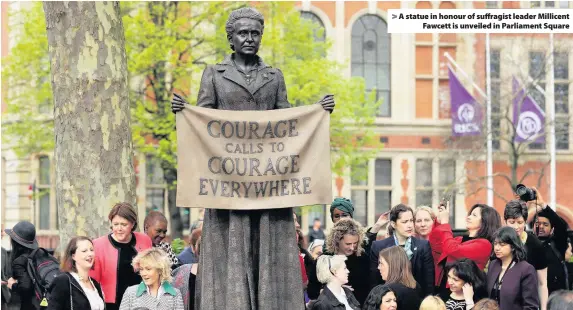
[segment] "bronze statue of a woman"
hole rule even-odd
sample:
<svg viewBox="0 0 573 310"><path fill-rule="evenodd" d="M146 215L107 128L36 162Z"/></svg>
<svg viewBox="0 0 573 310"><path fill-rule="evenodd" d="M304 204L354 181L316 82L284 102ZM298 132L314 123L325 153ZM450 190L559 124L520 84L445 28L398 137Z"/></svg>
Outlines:
<svg viewBox="0 0 573 310"><path fill-rule="evenodd" d="M213 205L214 209L205 209L199 265L198 282L196 286L196 309L207 310L233 309L244 310L269 309L282 310L304 309L302 282L292 208L242 211L216 209ZM231 12L226 25L227 38L233 53L216 65L210 65L204 70L198 95L197 106L225 110L268 110L290 108L283 75L279 69L268 66L257 54L262 38L264 27L264 19L261 13L252 8L242 8ZM318 102L325 110L332 112L335 105L333 95L327 95ZM181 111L187 102L175 93L172 103L173 112Z"/></svg>

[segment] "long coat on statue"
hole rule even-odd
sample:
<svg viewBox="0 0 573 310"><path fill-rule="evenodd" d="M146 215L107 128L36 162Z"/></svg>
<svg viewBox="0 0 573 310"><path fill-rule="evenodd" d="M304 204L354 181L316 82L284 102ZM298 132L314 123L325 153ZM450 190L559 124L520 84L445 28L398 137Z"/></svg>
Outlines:
<svg viewBox="0 0 573 310"><path fill-rule="evenodd" d="M304 301L292 207L282 209L238 211L211 209L205 209L199 264L198 281L196 288L196 309L205 310L234 309L239 310L255 310L259 309L290 310L304 309ZM282 72L265 64L260 58L255 72L250 71L251 81L247 84L247 78L235 67L232 54L219 64L207 66L203 74L196 106L224 110L271 110L291 107L287 99L286 88Z"/></svg>

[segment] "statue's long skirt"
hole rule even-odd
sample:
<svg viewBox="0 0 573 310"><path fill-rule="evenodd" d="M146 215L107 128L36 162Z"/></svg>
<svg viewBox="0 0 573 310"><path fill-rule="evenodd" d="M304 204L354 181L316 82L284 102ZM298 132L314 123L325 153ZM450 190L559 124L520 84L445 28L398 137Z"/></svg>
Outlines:
<svg viewBox="0 0 573 310"><path fill-rule="evenodd" d="M199 269L195 294L197 310L255 310L262 309L285 310L295 310L304 309L304 303L301 273L292 208L285 209L237 211L210 209L205 210L200 249Z"/></svg>

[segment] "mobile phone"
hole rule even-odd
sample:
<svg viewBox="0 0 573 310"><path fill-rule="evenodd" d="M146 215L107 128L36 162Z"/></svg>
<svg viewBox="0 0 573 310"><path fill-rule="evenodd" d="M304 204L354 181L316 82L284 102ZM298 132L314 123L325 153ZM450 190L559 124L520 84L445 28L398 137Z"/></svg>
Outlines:
<svg viewBox="0 0 573 310"><path fill-rule="evenodd" d="M447 207L447 202L450 201L452 195L450 194L446 194L442 199L441 203L439 204L445 207L446 205Z"/></svg>

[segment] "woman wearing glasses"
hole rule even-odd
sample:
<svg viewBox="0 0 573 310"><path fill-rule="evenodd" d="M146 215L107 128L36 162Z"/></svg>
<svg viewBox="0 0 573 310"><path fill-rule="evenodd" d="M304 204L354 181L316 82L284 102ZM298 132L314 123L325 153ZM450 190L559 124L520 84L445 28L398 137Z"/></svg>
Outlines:
<svg viewBox="0 0 573 310"><path fill-rule="evenodd" d="M348 276L349 272L345 265L346 256L342 255L321 255L317 261L317 276L319 281L325 284L324 288L317 300L313 303L309 305L309 309L316 310L356 310L360 309L360 305L354 296L351 290L343 286L348 282Z"/></svg>

